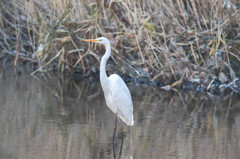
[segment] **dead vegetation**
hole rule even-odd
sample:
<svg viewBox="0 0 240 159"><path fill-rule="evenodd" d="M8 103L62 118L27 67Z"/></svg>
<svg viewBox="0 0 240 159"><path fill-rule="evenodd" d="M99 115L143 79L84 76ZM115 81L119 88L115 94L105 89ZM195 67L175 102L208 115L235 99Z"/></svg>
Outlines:
<svg viewBox="0 0 240 159"><path fill-rule="evenodd" d="M22 61L32 62L37 64L38 68L34 73L38 71L46 71L50 69L55 69L71 72L75 70L79 70L85 74L93 73L97 73L99 69L99 62L104 50L102 47L94 45L94 48L81 40L83 39L104 36L111 40L112 46L112 57L109 63L108 71L118 73L136 79L147 79L152 82L168 84L174 87L183 85L184 81L192 82L205 89L212 89L215 87L222 89L230 88L235 91L239 91L238 82L240 63L240 19L239 10L240 6L239 1L233 0L225 0L211 1L207 0L199 1L188 0L184 1L180 0L142 1L144 0L134 1L127 0L119 1L109 0L105 1L101 0L93 1L73 0L69 1L59 0L46 0L42 1L32 0L27 1L21 0L2 0L0 3L0 57L2 62L10 61L14 61L15 66Z"/></svg>

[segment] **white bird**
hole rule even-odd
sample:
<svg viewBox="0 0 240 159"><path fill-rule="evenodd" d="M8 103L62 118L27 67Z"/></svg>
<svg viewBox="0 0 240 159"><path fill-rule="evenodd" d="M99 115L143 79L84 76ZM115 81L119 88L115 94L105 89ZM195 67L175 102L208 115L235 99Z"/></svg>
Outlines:
<svg viewBox="0 0 240 159"><path fill-rule="evenodd" d="M108 77L106 73L106 64L111 54L111 48L110 43L108 39L104 37L100 37L100 38L95 39L83 40L90 42L90 41L102 44L105 46L106 51L104 55L101 60L100 69L100 80L102 88L103 89L105 98L107 105L113 113L114 113L125 123L129 126L134 126L133 107L132 100L130 92L127 86L124 82L121 77L116 74L113 74Z"/></svg>

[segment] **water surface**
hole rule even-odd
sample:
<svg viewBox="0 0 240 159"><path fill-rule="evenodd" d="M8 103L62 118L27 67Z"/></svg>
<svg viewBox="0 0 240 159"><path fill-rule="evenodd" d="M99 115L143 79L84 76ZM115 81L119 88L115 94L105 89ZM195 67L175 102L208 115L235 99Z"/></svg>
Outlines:
<svg viewBox="0 0 240 159"><path fill-rule="evenodd" d="M28 74L22 73L6 71L1 70L0 77L0 158L21 158L25 159L36 158L77 158L84 159L113 158L112 139L115 119L113 114L106 105L102 91L98 82L88 82L80 78L76 78L53 74L41 74L34 78ZM190 92L171 92L161 91L154 87L129 84L129 88L133 96L135 125L131 128L124 125L124 138L122 141L120 130L117 130L115 142L115 152L117 157L142 159L151 158L156 159L160 158L167 159L175 158L182 159L204 158L213 159L235 159L240 157L240 103L238 94L230 96L226 95L211 96Z"/></svg>

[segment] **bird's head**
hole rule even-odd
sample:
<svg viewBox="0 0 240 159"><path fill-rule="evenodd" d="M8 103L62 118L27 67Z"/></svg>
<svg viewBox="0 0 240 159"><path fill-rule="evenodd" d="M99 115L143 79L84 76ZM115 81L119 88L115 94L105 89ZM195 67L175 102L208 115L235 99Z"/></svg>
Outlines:
<svg viewBox="0 0 240 159"><path fill-rule="evenodd" d="M104 46L110 45L109 40L107 38L103 37L100 37L96 39L91 39L83 40L89 42L94 42L102 44L106 45Z"/></svg>

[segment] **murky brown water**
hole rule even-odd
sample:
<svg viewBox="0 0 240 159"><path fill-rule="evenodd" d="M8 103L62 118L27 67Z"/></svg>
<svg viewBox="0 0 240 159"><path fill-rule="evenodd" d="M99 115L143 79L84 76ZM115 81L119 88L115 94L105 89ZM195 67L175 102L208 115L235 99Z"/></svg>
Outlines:
<svg viewBox="0 0 240 159"><path fill-rule="evenodd" d="M0 72L0 158L19 158L26 159L55 158L98 159L113 158L112 141L114 126L114 118L113 114L107 107L99 83L84 82L80 79L73 79L61 76L44 74L37 79L25 74L16 77L10 73ZM130 85L129 87L133 97L134 109L135 125L131 128L124 126L124 138L121 153L121 134L118 128L115 143L115 149L117 157L132 159L145 159L150 158L157 159L161 158L166 159L176 158L181 159L205 158L212 159L237 159L240 155L240 103L239 96L235 95L231 97L225 96L217 96L209 99L205 96L192 93L172 93L157 90L148 86L142 86Z"/></svg>

